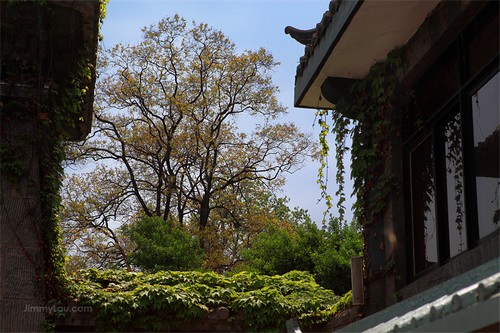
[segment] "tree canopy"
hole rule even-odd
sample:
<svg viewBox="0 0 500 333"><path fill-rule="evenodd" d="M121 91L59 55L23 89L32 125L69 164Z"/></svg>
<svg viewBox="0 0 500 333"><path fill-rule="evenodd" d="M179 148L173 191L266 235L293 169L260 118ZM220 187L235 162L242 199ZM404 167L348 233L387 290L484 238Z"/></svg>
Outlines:
<svg viewBox="0 0 500 333"><path fill-rule="evenodd" d="M255 271L262 274L284 274L295 269L310 272L321 286L335 291L337 295L342 295L351 289L350 258L360 256L363 250L362 236L359 228L353 224L347 225L340 225L337 219L330 219L326 229L322 230L309 220L305 219L290 223L289 228L281 228L271 227L268 232L259 234L253 242L251 247L242 251L242 256L245 261L244 269Z"/></svg>
<svg viewBox="0 0 500 333"><path fill-rule="evenodd" d="M202 268L203 252L198 238L181 229L170 220L164 221L159 217L149 217L145 216L134 223L122 227L124 235L136 244L136 249L128 256L128 262L134 266L146 271L154 272L162 270L185 270L198 269Z"/></svg>
<svg viewBox="0 0 500 333"><path fill-rule="evenodd" d="M204 265L212 268L232 265L237 261L238 248L246 245L266 224L263 199L284 183L284 174L296 171L313 152L313 145L309 136L299 131L294 124L276 122L287 111L276 99L277 88L271 81L272 70L277 64L270 53L264 49L237 52L236 46L223 33L203 24L188 25L180 16L174 16L144 28L142 40L134 45L117 44L112 49L100 51L95 106L95 121L93 131L83 144L73 144L68 151L77 164L91 163L92 171L74 174L66 180L63 219L68 247L98 267L127 266L127 258L136 246L118 227L135 223L143 216L158 217L165 222L169 221L199 237L207 259Z"/></svg>

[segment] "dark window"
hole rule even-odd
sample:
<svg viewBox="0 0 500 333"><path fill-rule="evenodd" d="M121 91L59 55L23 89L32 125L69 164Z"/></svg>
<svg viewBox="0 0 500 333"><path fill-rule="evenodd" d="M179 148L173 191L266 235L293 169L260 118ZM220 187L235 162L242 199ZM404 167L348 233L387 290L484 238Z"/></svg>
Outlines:
<svg viewBox="0 0 500 333"><path fill-rule="evenodd" d="M460 84L460 77L458 55L457 49L459 44L455 43L441 56L439 61L434 65L427 75L416 88L418 116L421 120L429 119L436 110L435 105L442 105L454 95L459 90Z"/></svg>
<svg viewBox="0 0 500 333"><path fill-rule="evenodd" d="M472 104L473 132L474 162L474 173L477 197L477 205L479 228L479 237L481 238L496 230L499 226L499 191L500 183L499 146L500 138L499 133L500 129L499 96L499 75L498 73L477 90L473 94L471 98Z"/></svg>
<svg viewBox="0 0 500 333"><path fill-rule="evenodd" d="M438 262L437 237L437 222L435 206L435 186L433 156L432 137L429 135L419 143L410 153L411 194L411 205L413 237L413 242L415 245L414 257L413 259L415 272L420 272L430 267Z"/></svg>
<svg viewBox="0 0 500 333"><path fill-rule="evenodd" d="M415 87L416 106L408 118L405 146L405 153L408 223L411 243L412 277L418 276L426 271L475 246L485 237L498 232L500 216L500 118L499 96L498 5L490 2L479 16L452 43Z"/></svg>

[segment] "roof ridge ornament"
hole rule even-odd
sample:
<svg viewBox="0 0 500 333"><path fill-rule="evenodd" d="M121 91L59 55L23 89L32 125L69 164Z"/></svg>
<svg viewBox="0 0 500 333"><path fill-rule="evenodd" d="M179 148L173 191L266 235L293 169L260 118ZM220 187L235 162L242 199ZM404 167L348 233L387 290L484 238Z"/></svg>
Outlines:
<svg viewBox="0 0 500 333"><path fill-rule="evenodd" d="M333 19L335 14L339 11L340 6L343 0L331 0L329 4L329 10L325 11L320 22L316 24L315 28L304 30L298 29L292 26L286 26L284 32L290 36L301 44L306 46L305 48L304 55L299 60L299 64L297 67L296 78L302 75L302 73L309 59L314 52L315 48L322 38Z"/></svg>
<svg viewBox="0 0 500 333"><path fill-rule="evenodd" d="M333 14L337 13L341 4L342 0L331 0L329 4L329 11Z"/></svg>
<svg viewBox="0 0 500 333"><path fill-rule="evenodd" d="M297 28L291 26L287 26L286 28L285 26L285 34L288 34L294 39L300 43L307 46L307 45L311 45L314 39L315 39L315 35L317 30L317 28L310 29L306 30L297 29Z"/></svg>

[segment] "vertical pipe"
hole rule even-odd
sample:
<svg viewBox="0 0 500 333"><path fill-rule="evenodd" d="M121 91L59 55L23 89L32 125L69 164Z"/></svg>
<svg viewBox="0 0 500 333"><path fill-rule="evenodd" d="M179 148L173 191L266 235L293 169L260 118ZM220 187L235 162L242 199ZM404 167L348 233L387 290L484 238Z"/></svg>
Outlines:
<svg viewBox="0 0 500 333"><path fill-rule="evenodd" d="M351 260L351 274L352 296L352 305L364 305L364 293L363 270L363 257L352 257Z"/></svg>

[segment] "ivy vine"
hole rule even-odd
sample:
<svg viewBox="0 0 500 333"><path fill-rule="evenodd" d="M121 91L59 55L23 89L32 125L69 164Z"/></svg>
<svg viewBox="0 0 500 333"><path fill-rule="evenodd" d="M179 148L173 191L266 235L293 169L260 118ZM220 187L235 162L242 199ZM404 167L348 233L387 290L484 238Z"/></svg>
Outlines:
<svg viewBox="0 0 500 333"><path fill-rule="evenodd" d="M42 76L40 59L6 59L11 66L3 79L11 91L9 97L0 102L1 109L2 135L7 139L0 141L0 168L2 175L9 179L13 185L25 180L31 168L22 157L23 147L32 146L37 152L39 160L41 214L40 219L42 228L43 254L44 287L46 302L63 302L68 301L70 281L65 270L65 253L61 245L61 235L59 215L61 204L60 189L64 173L62 163L65 158L64 144L68 139L68 129L78 127L84 121L81 117L85 97L88 92L93 70L92 63L86 56L93 57L88 48L84 48L81 57L70 71L70 75L63 81L56 83L53 78ZM37 30L40 34L48 32L43 30L42 17L46 13L52 13L46 1L39 0L32 4L37 7ZM34 125L34 131L23 136L10 133L11 129L9 124L21 124L26 122ZM20 86L32 86L37 91L30 97L18 96L16 90ZM10 1L8 5L10 17L16 17L21 1ZM105 17L107 0L100 0L99 26ZM46 329L53 327L50 316L45 323ZM36 184L36 179L28 179L29 184ZM6 33L15 33L10 30ZM52 75L48 71L47 76Z"/></svg>
<svg viewBox="0 0 500 333"><path fill-rule="evenodd" d="M322 158L318 180L329 210L332 206L331 198L327 193L325 173L327 169L326 157L328 153L327 137L330 133L328 122L332 122L331 131L334 135L336 167L336 180L338 187L336 194L339 223L345 223L345 170L344 159L347 152L351 153L350 171L353 182L353 195L355 199L353 206L354 221L362 226L365 237L364 252L366 257L371 238L366 238L379 234L383 217L392 192L397 190L397 182L392 170L392 143L400 136L402 118L407 112L413 100L412 92L403 88L400 82L403 72L403 61L400 50L395 50L388 55L385 62L375 63L364 79L353 84L350 92L353 99L347 104L337 104L330 116L327 110L318 110L319 122L321 127L320 140ZM366 279L371 280L382 274L395 274L397 270L392 259L386 259L386 265L374 264L368 259L365 263ZM384 243L382 239L378 246L383 251ZM351 147L348 147L349 138L352 143Z"/></svg>
<svg viewBox="0 0 500 333"><path fill-rule="evenodd" d="M375 217L384 212L388 201L388 196L395 187L394 176L389 172L386 163L391 159L391 137L400 135L401 116L409 106L412 99L412 93L402 89L399 81L403 68L403 62L398 49L389 54L386 62L374 64L365 78L352 86L351 92L355 99L348 104L339 104L331 114L332 128L331 132L335 135L336 180L338 187L336 194L338 199L337 206L340 221L344 223L345 215L345 166L343 162L346 152L350 150L351 154L351 177L353 181L353 193L356 197L354 207L354 219L364 226L373 222ZM328 206L332 207L331 198L327 193L327 188L325 178L327 167L326 159L329 149L326 138L331 133L327 118L329 114L327 110L321 110L317 113L321 128L320 141L322 161L318 174L318 181ZM348 139L352 140L351 149L347 145Z"/></svg>
<svg viewBox="0 0 500 333"><path fill-rule="evenodd" d="M69 300L70 288L71 281L68 277L65 267L66 253L62 246L62 240L59 213L62 201L60 190L64 174L62 163L66 159L65 144L68 139L68 129L78 127L84 120L81 116L83 107L85 102L84 98L88 93L94 67L90 60L84 56L75 67L74 72L70 74L67 80L62 85L53 84L50 91L52 105L51 114L42 121L42 129L40 133L41 146L46 148L42 162L42 194L41 192L43 233L45 261L45 282L47 298L50 302L55 301L59 303L63 303ZM99 29L105 17L107 0L99 0ZM90 51L86 47L83 53L90 56ZM43 135L48 132L54 135Z"/></svg>
<svg viewBox="0 0 500 333"><path fill-rule="evenodd" d="M337 112L333 112L331 116L332 120L332 128L331 133L334 133L335 149L336 173L336 183L338 187L335 193L337 199L337 205L338 219L341 223L345 223L345 204L346 200L345 187L345 168L344 161L346 154L349 150L347 144L350 134L353 121ZM330 196L328 192L328 163L327 159L329 153L328 136L330 132L330 125L328 124L329 110L318 110L316 114L321 130L319 135L320 145L320 167L318 171L318 183L320 186L322 199L324 199L328 209L324 213L324 223L329 210L333 207L331 194Z"/></svg>
<svg viewBox="0 0 500 333"><path fill-rule="evenodd" d="M125 331L135 328L150 330L169 329L176 325L183 325L192 320L207 318L210 309L223 306L229 310L228 322L242 315L249 331L284 331L286 319L297 318L303 328L316 324L325 323L336 312L348 307L351 301L350 292L342 297L334 295L332 291L318 285L310 274L306 272L293 271L281 276L269 276L248 272L241 272L231 276L225 276L210 272L185 271L187 272L167 271L150 274L137 273L120 270L105 270L89 269L81 271L73 286L72 295L80 305L91 307L96 315L97 330L102 331L116 330Z"/></svg>

